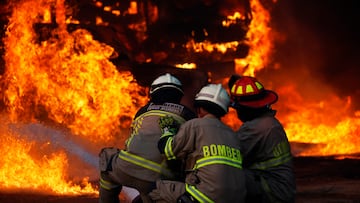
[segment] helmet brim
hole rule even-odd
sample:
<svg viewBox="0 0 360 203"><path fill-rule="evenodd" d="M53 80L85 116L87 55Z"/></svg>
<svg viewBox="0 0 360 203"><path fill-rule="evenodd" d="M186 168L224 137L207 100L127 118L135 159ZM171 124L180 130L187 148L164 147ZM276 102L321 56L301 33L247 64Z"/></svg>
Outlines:
<svg viewBox="0 0 360 203"><path fill-rule="evenodd" d="M236 102L239 106L240 105L253 108L260 108L276 103L278 99L278 95L273 91L269 90L264 90L265 92L265 96L258 100L248 101L238 101Z"/></svg>
<svg viewBox="0 0 360 203"><path fill-rule="evenodd" d="M158 91L162 90L167 89L171 90L172 89L176 91L176 90L180 92L183 96L184 94L184 93L181 87L171 84L162 84L157 87L153 88L150 89L150 94L152 94Z"/></svg>

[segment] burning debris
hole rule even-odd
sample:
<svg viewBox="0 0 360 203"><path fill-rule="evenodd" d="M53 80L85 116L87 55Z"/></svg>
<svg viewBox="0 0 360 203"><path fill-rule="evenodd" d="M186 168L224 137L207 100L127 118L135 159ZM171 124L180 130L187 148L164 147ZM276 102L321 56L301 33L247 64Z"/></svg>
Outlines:
<svg viewBox="0 0 360 203"><path fill-rule="evenodd" d="M84 1L69 2L60 16L56 14L59 9L56 5L50 5L48 10L42 14L42 21L34 23L35 30L38 34L38 40L43 41L53 37L53 32L49 31L60 26L61 20L66 21L66 27L69 32L79 29L85 29L91 32L94 38L114 48L111 59L118 68L137 68L145 63L152 63L173 66L177 64L190 63L195 64L201 67L214 62L231 62L236 58L244 58L248 53L249 46L245 37L252 19L250 4L247 0L241 1L228 0L224 1L149 1L145 0L131 1Z"/></svg>

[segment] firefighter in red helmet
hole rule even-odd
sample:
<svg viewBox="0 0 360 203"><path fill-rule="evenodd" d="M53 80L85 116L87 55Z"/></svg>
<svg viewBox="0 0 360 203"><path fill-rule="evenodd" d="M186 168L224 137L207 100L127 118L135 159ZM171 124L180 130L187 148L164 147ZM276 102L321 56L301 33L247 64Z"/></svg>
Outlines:
<svg viewBox="0 0 360 203"><path fill-rule="evenodd" d="M150 101L144 106L138 110L132 122L130 136L126 141L124 150L120 150L116 148L106 147L101 150L99 162L100 168L100 180L99 203L119 203L119 194L123 186L134 188L139 192L142 202L147 203L152 201L147 195L154 187L155 181L160 178L169 179L181 179L181 163L177 162L167 162L159 152L157 145L159 139L161 135L161 130L158 125L159 118L165 116L173 116L180 124L188 120L196 117L196 114L179 102L183 96L182 84L177 78L167 72L155 79L151 85L150 90Z"/></svg>
<svg viewBox="0 0 360 203"><path fill-rule="evenodd" d="M231 107L237 111L238 118L243 122L237 134L241 142L241 151L243 155L243 165L246 177L247 196L245 201L249 202L295 202L296 187L290 145L284 129L282 125L275 116L276 112L270 106L279 100L276 92L266 89L256 78L247 76L232 75L229 80L228 85L230 90L231 100Z"/></svg>
<svg viewBox="0 0 360 203"><path fill-rule="evenodd" d="M161 203L165 202L192 203L211 203L244 202L244 199L246 191L244 174L242 170L242 158L240 150L240 142L237 138L235 133L232 129L221 122L220 118L228 112L228 106L231 98L221 84L208 84L202 88L195 98L195 107L199 118L190 120L181 125L177 133L177 125L173 123L170 118L163 117L159 119L159 125L163 130L163 134L159 141L158 146L161 153L169 160L177 159L184 160L186 176L185 182L180 182L161 180L157 181L156 188L149 194L154 201Z"/></svg>

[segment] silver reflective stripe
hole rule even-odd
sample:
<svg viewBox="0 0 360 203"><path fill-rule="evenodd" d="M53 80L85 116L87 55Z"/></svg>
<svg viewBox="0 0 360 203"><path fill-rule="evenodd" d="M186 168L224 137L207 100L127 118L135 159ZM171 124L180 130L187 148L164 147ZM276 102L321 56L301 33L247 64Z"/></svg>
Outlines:
<svg viewBox="0 0 360 203"><path fill-rule="evenodd" d="M186 191L198 201L201 203L216 203L200 191L194 186L187 184L186 185Z"/></svg>
<svg viewBox="0 0 360 203"><path fill-rule="evenodd" d="M121 150L119 154L119 158L126 161L142 167L164 175L168 177L172 177L172 173L166 168L165 168L159 164L150 160L148 160L142 157L129 153L125 151Z"/></svg>

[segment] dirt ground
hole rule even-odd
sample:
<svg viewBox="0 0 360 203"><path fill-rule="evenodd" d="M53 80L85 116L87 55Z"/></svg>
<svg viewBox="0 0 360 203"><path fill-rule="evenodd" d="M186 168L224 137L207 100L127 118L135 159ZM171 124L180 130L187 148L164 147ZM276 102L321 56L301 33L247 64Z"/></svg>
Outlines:
<svg viewBox="0 0 360 203"><path fill-rule="evenodd" d="M323 158L309 157L303 158L295 158L295 169L297 181L297 196L296 203L303 203L314 202L319 203L327 202L336 203L360 203L360 159L345 159L337 160L332 157Z"/></svg>
<svg viewBox="0 0 360 203"><path fill-rule="evenodd" d="M334 159L334 157L297 157L295 160L295 170L297 181L297 193L296 203L360 203L360 159L350 158L352 159ZM0 192L0 203L97 203L98 201L97 197L75 196L56 196L48 195L16 193Z"/></svg>

